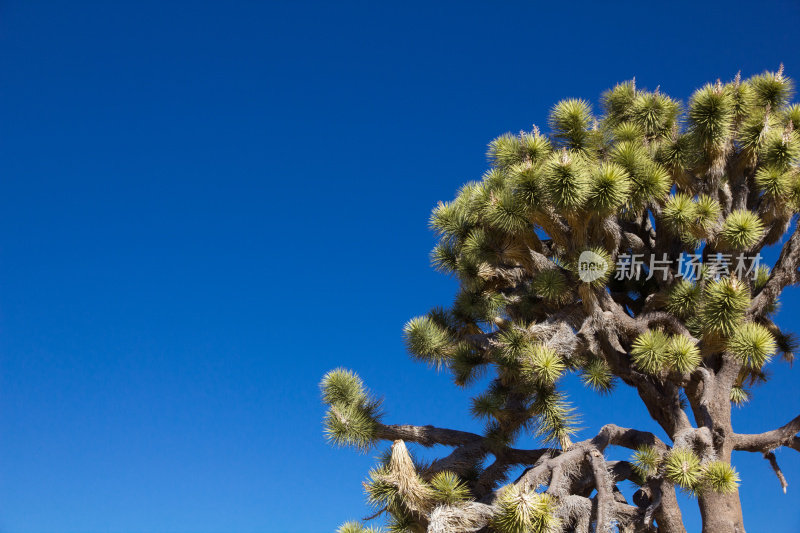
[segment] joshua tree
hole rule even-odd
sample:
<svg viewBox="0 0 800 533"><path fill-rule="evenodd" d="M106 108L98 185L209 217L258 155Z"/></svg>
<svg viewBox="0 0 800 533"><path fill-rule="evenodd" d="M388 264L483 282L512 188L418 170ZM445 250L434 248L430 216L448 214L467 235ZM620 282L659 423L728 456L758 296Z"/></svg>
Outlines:
<svg viewBox="0 0 800 533"><path fill-rule="evenodd" d="M686 106L659 91L642 90L632 81L619 84L601 97L602 114L594 117L589 102L577 99L561 100L549 113L549 129L502 135L488 145L489 168L480 181L465 184L452 202L437 205L429 222L441 238L432 253L434 267L458 278L460 289L451 308L437 308L406 323L403 335L411 356L435 368L450 370L456 385L465 388L489 371L489 387L473 397L470 412L487 423L481 434L436 427L386 424L377 398L349 370L333 369L322 380L326 435L332 443L367 450L383 440L393 443L364 483L368 499L385 518L391 531L468 532L644 531L685 532L675 489L697 497L705 533L744 533L737 472L731 464L732 450L762 453L785 489L786 483L772 450L784 446L800 451L800 416L761 434L738 434L731 424L731 408L746 403L754 385L767 381L764 366L777 357L791 361L796 341L773 322L783 288L800 283L800 226L791 224L800 207L800 105L791 105L792 82L781 69L750 78L707 84L693 93ZM560 378L571 371L579 374L585 386L605 395L617 385L633 388L668 440L645 431L607 424L591 439L573 442L575 410L563 393ZM406 442L452 447L450 454L425 464L412 460ZM761 249L784 241L772 270L758 262ZM517 449L513 443L525 431L540 438L542 449ZM605 452L611 446L631 449L629 461L606 461ZM639 486L629 502L617 486L623 479ZM371 531L357 522L349 522L339 532Z"/></svg>

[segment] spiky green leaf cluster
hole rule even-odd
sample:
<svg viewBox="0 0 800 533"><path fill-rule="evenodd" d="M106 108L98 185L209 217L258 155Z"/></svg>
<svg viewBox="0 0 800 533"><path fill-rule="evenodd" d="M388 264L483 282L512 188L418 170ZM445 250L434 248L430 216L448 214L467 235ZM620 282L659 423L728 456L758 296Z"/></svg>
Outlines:
<svg viewBox="0 0 800 533"><path fill-rule="evenodd" d="M640 445L633 455L631 463L634 471L643 482L656 474L661 463L662 459L661 453L652 446L644 445Z"/></svg>
<svg viewBox="0 0 800 533"><path fill-rule="evenodd" d="M550 495L521 490L515 485L511 485L502 492L496 504L497 510L491 521L492 529L499 533L553 533L557 530L559 523L556 514L557 503Z"/></svg>
<svg viewBox="0 0 800 533"><path fill-rule="evenodd" d="M355 521L351 521L341 525L337 530L336 533L380 533L383 531L379 528L375 528L371 527L366 528L359 522Z"/></svg>
<svg viewBox="0 0 800 533"><path fill-rule="evenodd" d="M666 357L668 366L672 369L680 373L684 373L691 372L699 366L702 358L699 350L696 344L688 337L684 335L674 335L669 340L666 351Z"/></svg>
<svg viewBox="0 0 800 533"><path fill-rule="evenodd" d="M756 244L763 234L764 230L764 225L758 215L748 210L742 209L731 212L725 220L722 228L720 234L721 239L724 244L734 250L741 251L746 250Z"/></svg>
<svg viewBox="0 0 800 533"><path fill-rule="evenodd" d="M327 438L333 444L341 446L352 446L363 451L369 449L375 441L375 435L381 415L381 401L372 397L356 374L348 370L339 368L328 372L323 378L320 385L323 401L328 407L324 420L324 430Z"/></svg>
<svg viewBox="0 0 800 533"><path fill-rule="evenodd" d="M680 487L689 491L696 491L701 482L703 474L703 469L697 456L691 449L679 447L671 450L666 456L664 463L664 473L665 477Z"/></svg>
<svg viewBox="0 0 800 533"><path fill-rule="evenodd" d="M768 329L758 323L748 322L739 325L735 328L733 333L728 340L727 345L730 352L738 358L745 367L753 369L759 369L766 363L767 363L776 352L777 347L775 339Z"/></svg>
<svg viewBox="0 0 800 533"><path fill-rule="evenodd" d="M717 280L708 282L705 286L699 312L700 324L703 332L724 336L732 334L735 328L741 321L750 302L749 290L746 284L733 277L724 277Z"/></svg>
<svg viewBox="0 0 800 533"><path fill-rule="evenodd" d="M557 304L563 301L568 297L569 291L566 278L562 272L558 269L548 269L538 273L533 279L531 284L531 288L534 294L539 297L550 303Z"/></svg>
<svg viewBox="0 0 800 533"><path fill-rule="evenodd" d="M702 483L704 487L711 491L723 494L728 494L736 491L739 485L740 478L737 472L729 463L722 461L711 461L703 465L702 470Z"/></svg>
<svg viewBox="0 0 800 533"><path fill-rule="evenodd" d="M608 393L613 389L614 383L614 377L608 364L603 359L597 358L592 358L581 370L581 380L587 387L597 392L604 393Z"/></svg>
<svg viewBox="0 0 800 533"><path fill-rule="evenodd" d="M448 359L452 353L451 347L452 341L449 332L440 324L428 317L418 317L409 321L404 328L404 339L409 353L421 360L426 362L439 369Z"/></svg>
<svg viewBox="0 0 800 533"><path fill-rule="evenodd" d="M571 437L579 430L576 426L578 419L574 408L563 393L552 389L543 389L538 392L530 410L534 417L535 434L547 444L553 445L557 444L563 449L567 449L571 444Z"/></svg>
<svg viewBox="0 0 800 533"><path fill-rule="evenodd" d="M553 385L556 381L563 373L566 367L561 357L552 349L540 343L534 343L527 346L524 353L520 370L520 374L523 379L535 385Z"/></svg>
<svg viewBox="0 0 800 533"><path fill-rule="evenodd" d="M634 366L641 371L647 374L655 375L668 365L667 352L670 342L669 337L660 330L650 330L638 336L631 348L631 355Z"/></svg>
<svg viewBox="0 0 800 533"><path fill-rule="evenodd" d="M430 482L432 488L435 501L442 504L451 505L470 499L470 493L469 489L462 479L452 472L448 471L443 471L434 475Z"/></svg>
<svg viewBox="0 0 800 533"><path fill-rule="evenodd" d="M702 291L701 286L688 280L680 280L670 290L666 307L669 312L681 318L687 318L693 314L696 310L701 297Z"/></svg>
<svg viewBox="0 0 800 533"><path fill-rule="evenodd" d="M628 201L631 185L630 179L626 170L617 164L609 162L601 164L592 174L588 196L588 206L600 213L614 213Z"/></svg>

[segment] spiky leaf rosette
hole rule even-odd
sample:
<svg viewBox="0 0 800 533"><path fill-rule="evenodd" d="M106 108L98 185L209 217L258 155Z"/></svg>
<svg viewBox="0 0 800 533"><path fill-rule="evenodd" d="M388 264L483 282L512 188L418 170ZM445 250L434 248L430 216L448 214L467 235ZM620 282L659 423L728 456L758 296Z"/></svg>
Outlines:
<svg viewBox="0 0 800 533"><path fill-rule="evenodd" d="M695 343L689 338L683 335L675 335L670 338L666 353L667 363L671 368L680 373L690 372L697 368L701 361L701 355L699 350Z"/></svg>
<svg viewBox="0 0 800 533"><path fill-rule="evenodd" d="M790 174L771 166L760 168L756 173L754 180L758 189L768 196L777 199L782 199L789 194L791 185Z"/></svg>
<svg viewBox="0 0 800 533"><path fill-rule="evenodd" d="M710 230L716 223L721 213L721 206L717 200L707 195L700 195L696 202L695 212L697 219L697 223L704 234Z"/></svg>
<svg viewBox="0 0 800 533"><path fill-rule="evenodd" d="M725 277L715 281L708 282L704 288L702 301L699 311L700 324L702 332L724 336L730 335L743 318L750 301L749 288L742 282L733 277Z"/></svg>
<svg viewBox="0 0 800 533"><path fill-rule="evenodd" d="M604 163L599 166L593 174L589 188L588 203L591 208L603 214L614 213L627 201L631 185L628 173L620 166L613 163Z"/></svg>
<svg viewBox="0 0 800 533"><path fill-rule="evenodd" d="M417 358L437 368L446 363L451 354L451 348L452 340L448 331L429 317L418 317L409 321L404 328L404 338L408 351Z"/></svg>
<svg viewBox="0 0 800 533"><path fill-rule="evenodd" d="M783 67L781 64L781 68L776 72L766 72L750 79L749 82L752 89L755 104L762 107L768 107L772 109L778 109L786 105L793 92L793 85L792 80L782 74Z"/></svg>
<svg viewBox="0 0 800 533"><path fill-rule="evenodd" d="M529 334L521 325L513 324L512 326L500 332L498 336L497 347L494 353L494 359L500 364L506 367L517 367L524 352L530 344Z"/></svg>
<svg viewBox="0 0 800 533"><path fill-rule="evenodd" d="M636 368L645 373L653 375L657 374L668 364L667 351L669 344L669 338L661 330L650 330L638 336L631 348L632 362Z"/></svg>
<svg viewBox="0 0 800 533"><path fill-rule="evenodd" d="M549 123L554 132L554 137L570 148L580 150L589 148L592 143L594 135L590 128L594 119L592 115L590 104L584 100L578 99L568 99L560 102L552 109L549 118Z"/></svg>
<svg viewBox="0 0 800 533"><path fill-rule="evenodd" d="M714 155L723 150L730 137L732 129L734 116L733 102L730 94L722 89L722 85L714 85L708 84L695 92L690 100L688 114L691 130L703 148Z"/></svg>
<svg viewBox="0 0 800 533"><path fill-rule="evenodd" d="M771 166L783 170L787 169L792 165L800 158L800 136L794 131L782 131L772 130L768 134L764 140L762 147L760 156L765 165Z"/></svg>
<svg viewBox="0 0 800 533"><path fill-rule="evenodd" d="M608 364L602 359L598 358L594 358L583 367L581 373L581 379L584 385L597 392L603 393L607 393L611 391L614 385L614 377Z"/></svg>
<svg viewBox="0 0 800 533"><path fill-rule="evenodd" d="M531 414L535 416L535 435L541 438L548 445L558 444L562 449L567 449L571 446L572 442L570 437L578 431L576 425L578 418L575 413L575 408L568 402L563 394L553 389L540 389L530 409Z"/></svg>
<svg viewBox="0 0 800 533"><path fill-rule="evenodd" d="M336 531L336 533L381 533L381 529L372 527L366 528L360 523L355 521L351 521L341 525Z"/></svg>
<svg viewBox="0 0 800 533"><path fill-rule="evenodd" d="M667 306L667 310L671 313L681 318L687 318L695 312L701 296L702 290L700 286L688 280L680 280L673 286L668 295Z"/></svg>
<svg viewBox="0 0 800 533"><path fill-rule="evenodd" d="M558 378L562 375L566 367L561 357L552 349L540 343L535 343L527 346L523 355L520 370L520 374L522 378L530 383L537 385L553 385Z"/></svg>
<svg viewBox="0 0 800 533"><path fill-rule="evenodd" d="M320 385L322 393L323 402L329 406L324 419L324 431L328 440L334 445L345 446L352 446L362 451L366 451L373 445L378 424L381 417L381 401L372 397L356 374L348 370L339 368L329 372L324 376Z"/></svg>
<svg viewBox="0 0 800 533"><path fill-rule="evenodd" d="M761 325L753 322L749 322L737 326L728 341L728 348L741 362L746 368L759 369L776 353L776 342L774 337L767 328Z"/></svg>
<svg viewBox="0 0 800 533"><path fill-rule="evenodd" d="M630 108L631 120L642 129L648 138L654 138L664 136L671 132L680 111L680 104L662 93L643 92L635 97Z"/></svg>
<svg viewBox="0 0 800 533"><path fill-rule="evenodd" d="M557 269L549 269L538 273L533 279L531 286L533 293L550 303L557 304L563 301L568 297L569 291L566 277Z"/></svg>
<svg viewBox="0 0 800 533"><path fill-rule="evenodd" d="M567 211L575 211L583 206L589 194L590 178L589 171L585 162L580 154L561 151L553 155L546 164L542 182L544 190L549 199L556 208Z"/></svg>
<svg viewBox="0 0 800 533"><path fill-rule="evenodd" d="M661 455L654 447L646 445L640 445L637 449L632 458L632 467L635 472L643 482L656 474L662 459Z"/></svg>
<svg viewBox="0 0 800 533"><path fill-rule="evenodd" d="M430 485L433 491L433 497L436 502L443 504L450 505L470 499L470 492L466 484L455 474L449 471L438 472L431 480Z"/></svg>
<svg viewBox="0 0 800 533"><path fill-rule="evenodd" d="M725 220L720 235L723 243L727 246L735 250L742 251L746 250L756 244L763 234L764 230L764 225L758 215L746 209L742 209L731 212Z"/></svg>
<svg viewBox="0 0 800 533"><path fill-rule="evenodd" d="M674 448L666 457L664 463L664 473L665 477L682 488L691 491L695 491L698 487L702 478L703 470L698 457L690 448Z"/></svg>
<svg viewBox="0 0 800 533"><path fill-rule="evenodd" d="M735 492L739 485L740 478L735 469L729 463L722 461L711 461L703 465L702 470L702 483L704 487L718 493L727 494Z"/></svg>
<svg viewBox="0 0 800 533"><path fill-rule="evenodd" d="M631 108L636 96L636 90L634 81L628 81L618 84L613 88L603 93L601 100L602 106L606 113L606 122L613 127L623 122L631 119Z"/></svg>
<svg viewBox="0 0 800 533"><path fill-rule="evenodd" d="M499 533L553 533L557 531L558 521L555 515L556 503L549 495L520 490L516 485L510 485L501 493L496 504L497 510L491 521L492 528Z"/></svg>
<svg viewBox="0 0 800 533"><path fill-rule="evenodd" d="M688 230L691 224L693 224L697 216L696 205L690 195L679 193L668 199L663 209L662 215L665 225L676 235L680 235Z"/></svg>

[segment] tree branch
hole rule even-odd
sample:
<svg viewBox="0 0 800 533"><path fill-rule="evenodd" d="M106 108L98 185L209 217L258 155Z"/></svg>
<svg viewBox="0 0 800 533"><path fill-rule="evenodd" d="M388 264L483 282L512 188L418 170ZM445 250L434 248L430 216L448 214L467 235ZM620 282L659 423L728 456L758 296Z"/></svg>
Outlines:
<svg viewBox="0 0 800 533"><path fill-rule="evenodd" d="M733 449L736 450L754 452L768 452L780 446L786 446L800 451L800 440L796 436L800 429L800 415L799 415L783 426L777 429L758 434L733 434Z"/></svg>

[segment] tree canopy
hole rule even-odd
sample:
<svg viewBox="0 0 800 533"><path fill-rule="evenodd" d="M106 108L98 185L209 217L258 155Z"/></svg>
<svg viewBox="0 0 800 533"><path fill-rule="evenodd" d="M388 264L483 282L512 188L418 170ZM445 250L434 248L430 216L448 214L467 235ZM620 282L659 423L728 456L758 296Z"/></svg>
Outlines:
<svg viewBox="0 0 800 533"><path fill-rule="evenodd" d="M437 204L429 221L440 240L432 252L433 267L458 279L460 288L451 306L435 309L406 323L403 338L412 357L438 370L449 370L457 387L469 387L489 374L489 387L475 393L468 410L486 424L482 434L435 427L386 424L380 401L352 371L337 368L324 376L321 384L327 437L333 444L367 450L386 440L393 444L364 481L367 498L390 531L429 532L685 531L675 489L697 496L705 532L744 532L736 468L730 463L733 450L763 453L783 488L787 486L772 450L783 445L800 451L800 416L779 428L752 435L737 433L731 423L731 405L744 405L767 378L765 366L794 358L796 339L774 322L783 288L800 283L800 230L794 222L800 207L800 105L791 103L793 84L781 69L746 79L709 83L695 91L686 104L659 91L640 88L632 79L603 93L599 115L585 99L564 99L550 110L547 134L539 129L501 135L488 145L489 168L479 181L466 183L451 202ZM575 443L577 409L565 396L561 381L567 373L578 373L584 385L600 394L614 394L615 387L632 387L668 438L666 442L649 432L606 424L595 437ZM451 453L426 464L413 460L405 443L451 446ZM771 269L763 262L762 249L783 242L780 256ZM514 444L524 431L538 437L540 449L518 449ZM609 445L630 449L629 461L610 461L604 456ZM618 488L626 479L640 487L629 502ZM352 521L340 527L340 533L378 530ZM507 479L510 470L525 467L517 479Z"/></svg>

